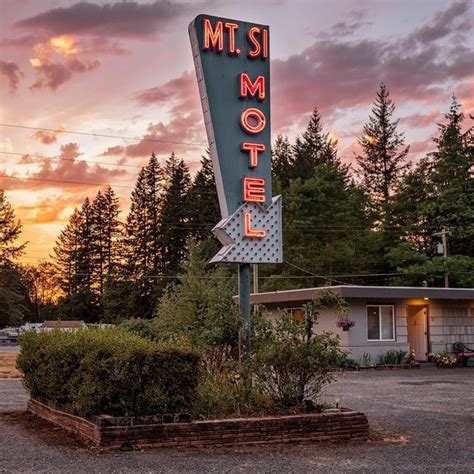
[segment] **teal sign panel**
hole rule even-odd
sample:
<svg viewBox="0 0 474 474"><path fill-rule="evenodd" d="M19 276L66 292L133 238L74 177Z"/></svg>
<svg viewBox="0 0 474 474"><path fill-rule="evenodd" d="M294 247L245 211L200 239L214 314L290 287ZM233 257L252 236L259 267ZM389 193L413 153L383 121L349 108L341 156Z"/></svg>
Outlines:
<svg viewBox="0 0 474 474"><path fill-rule="evenodd" d="M225 247L212 260L243 263L258 263L279 262L282 258L281 231L281 197L272 197L271 180L271 151L269 26L207 15L198 15L189 27L189 31L197 79L222 216L222 220L213 231Z"/></svg>

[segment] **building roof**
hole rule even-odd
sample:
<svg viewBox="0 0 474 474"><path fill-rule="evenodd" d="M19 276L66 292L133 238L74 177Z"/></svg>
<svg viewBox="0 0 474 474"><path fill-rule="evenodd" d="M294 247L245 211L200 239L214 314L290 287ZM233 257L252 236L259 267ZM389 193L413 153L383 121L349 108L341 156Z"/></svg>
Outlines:
<svg viewBox="0 0 474 474"><path fill-rule="evenodd" d="M414 299L461 300L474 300L474 288L462 289L464 288L443 288L421 287L397 287L341 285L342 286L319 287L251 294L251 304L270 304L301 301L308 301L314 299L320 294L322 290L329 289L339 294L344 298L361 299ZM238 302L238 296L234 299Z"/></svg>
<svg viewBox="0 0 474 474"><path fill-rule="evenodd" d="M84 321L76 320L63 320L65 321L57 320L48 320L43 322L43 328L79 328L85 325Z"/></svg>

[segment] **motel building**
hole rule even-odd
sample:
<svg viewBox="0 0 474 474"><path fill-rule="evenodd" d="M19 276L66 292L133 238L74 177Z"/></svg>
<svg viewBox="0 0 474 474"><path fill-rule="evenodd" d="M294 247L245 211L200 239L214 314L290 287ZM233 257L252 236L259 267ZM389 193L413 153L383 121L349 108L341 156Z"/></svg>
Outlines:
<svg viewBox="0 0 474 474"><path fill-rule="evenodd" d="M298 322L303 320L303 305L317 297L323 289L330 289L346 299L349 305L348 319L353 320L355 325L345 330L336 326L337 317L331 308L321 310L315 332L329 331L339 335L341 348L350 352L353 359L360 360L365 353L370 354L372 362L377 362L380 355L391 349L401 349L408 352L415 350L415 360L422 362L427 360L428 354L442 352L455 353L453 345L458 342L474 348L474 289L411 287L343 286L322 287L251 294L251 303L264 306L270 318L275 318L283 311L289 311Z"/></svg>

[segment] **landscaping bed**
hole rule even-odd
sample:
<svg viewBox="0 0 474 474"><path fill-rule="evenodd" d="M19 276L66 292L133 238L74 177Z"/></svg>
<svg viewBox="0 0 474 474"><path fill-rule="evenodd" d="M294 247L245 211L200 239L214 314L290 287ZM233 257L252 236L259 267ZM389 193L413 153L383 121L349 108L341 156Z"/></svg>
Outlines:
<svg viewBox="0 0 474 474"><path fill-rule="evenodd" d="M156 419L157 423L122 426L123 420L115 426L113 417L99 416L89 419L84 418L59 410L51 403L30 398L28 405L29 412L91 442L96 446L109 448L182 447L210 447L301 442L328 441L336 442L343 441L366 442L369 434L368 420L365 414L347 409L320 413L264 417L166 423L164 417Z"/></svg>
<svg viewBox="0 0 474 474"><path fill-rule="evenodd" d="M362 371L369 370L379 370L402 369L419 369L421 364L417 363L411 363L409 364L393 364L375 365L359 366L356 370Z"/></svg>

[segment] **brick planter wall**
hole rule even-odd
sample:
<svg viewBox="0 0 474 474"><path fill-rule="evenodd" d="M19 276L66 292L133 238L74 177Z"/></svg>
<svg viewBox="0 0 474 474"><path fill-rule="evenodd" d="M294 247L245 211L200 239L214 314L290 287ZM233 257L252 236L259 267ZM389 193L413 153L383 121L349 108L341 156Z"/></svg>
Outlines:
<svg viewBox="0 0 474 474"><path fill-rule="evenodd" d="M216 420L195 422L129 426L100 426L90 421L55 409L35 399L30 399L28 403L28 411L92 442L97 446L119 448L123 446L144 447L198 447L236 445L248 445L310 441L333 441L350 440L359 442L368 440L368 421L365 414L353 411L332 412L300 415Z"/></svg>

